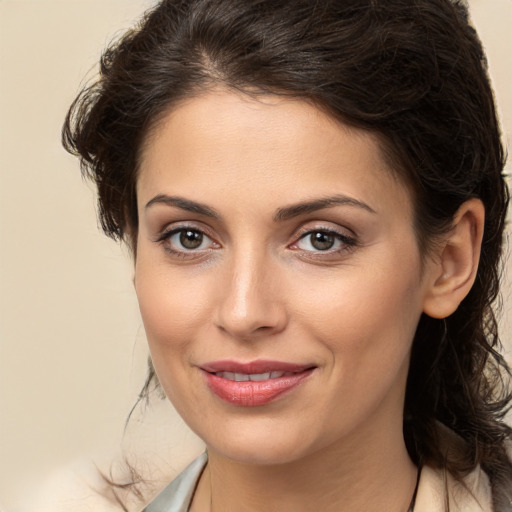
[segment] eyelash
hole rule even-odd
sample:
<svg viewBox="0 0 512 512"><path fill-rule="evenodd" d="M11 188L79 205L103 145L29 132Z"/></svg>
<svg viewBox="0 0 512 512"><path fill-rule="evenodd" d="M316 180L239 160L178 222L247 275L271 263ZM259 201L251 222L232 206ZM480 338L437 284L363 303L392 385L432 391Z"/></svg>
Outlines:
<svg viewBox="0 0 512 512"><path fill-rule="evenodd" d="M213 244L218 245L204 230L193 226L182 225L178 227L173 228L163 231L156 240L156 242L162 244L165 250L173 256L177 257L186 258L195 255L200 251L204 253L205 249L191 249L187 250L186 248L175 250L170 243L171 238L176 235L187 232L195 233L207 238L210 239ZM209 248L205 250L211 249Z"/></svg>
<svg viewBox="0 0 512 512"><path fill-rule="evenodd" d="M346 252L358 246L358 242L355 236L350 236L345 233L340 232L331 228L320 227L316 227L313 229L307 229L298 236L297 241L290 245L291 248L301 250L298 244L302 241L306 240L316 234L326 235L333 238L336 241L340 243L340 247L334 248L328 248L324 250L317 249L309 251L304 249L304 253L307 253L311 257L321 258L330 255L334 255Z"/></svg>
<svg viewBox="0 0 512 512"><path fill-rule="evenodd" d="M327 256L346 252L358 246L358 242L356 238L330 228L316 227L317 228L304 230L295 237L296 241L289 245L288 247L295 250L301 251L311 257L319 258ZM165 250L173 256L184 258L190 257L212 249L212 246L205 249L174 249L170 243L173 236L187 232L198 234L210 240L212 245L221 246L216 242L202 229L192 226L183 225L166 230L159 235L155 242L162 244ZM315 234L319 234L326 235L335 239L334 243L339 242L341 246L334 249L330 248L323 250L319 249L315 250L306 250L298 247L299 243Z"/></svg>

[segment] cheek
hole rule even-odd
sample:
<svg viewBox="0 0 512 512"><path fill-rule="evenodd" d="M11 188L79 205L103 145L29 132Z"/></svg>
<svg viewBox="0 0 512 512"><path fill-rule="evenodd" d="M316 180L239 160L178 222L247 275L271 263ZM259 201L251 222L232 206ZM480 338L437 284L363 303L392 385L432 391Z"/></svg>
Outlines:
<svg viewBox="0 0 512 512"><path fill-rule="evenodd" d="M153 261L146 260L141 250L138 255L135 272L135 287L152 361L160 382L167 396L175 405L179 406L179 392L176 398L177 384L186 380L189 355L188 350L193 328L197 321L196 299L187 287L179 287L168 274L164 267Z"/></svg>
<svg viewBox="0 0 512 512"><path fill-rule="evenodd" d="M156 354L165 349L179 350L182 344L186 344L187 334L199 321L201 314L201 306L202 300L193 284L182 277L170 274L166 265L148 259L142 250L138 255L135 271L135 287L141 313L151 351Z"/></svg>
<svg viewBox="0 0 512 512"><path fill-rule="evenodd" d="M329 293L313 295L308 305L304 305L304 325L308 324L314 338L327 349L329 362L326 367L326 378L333 384L323 399L323 406L340 422L346 421L346 415L355 418L360 418L386 401L387 396L395 397L400 408L408 369L410 349L421 311L418 288L417 274L402 266L403 272L400 278L375 268L372 273L358 274L355 270L350 279L340 279L336 285L330 284Z"/></svg>
<svg viewBox="0 0 512 512"><path fill-rule="evenodd" d="M386 258L374 258L374 265L364 265L344 268L335 279L328 277L311 284L306 292L297 290L296 297L302 297L300 322L313 328L315 338L325 340L333 356L340 355L343 362L348 361L354 364L371 359L375 365L408 353L422 309L418 267L414 258L400 258L390 253Z"/></svg>

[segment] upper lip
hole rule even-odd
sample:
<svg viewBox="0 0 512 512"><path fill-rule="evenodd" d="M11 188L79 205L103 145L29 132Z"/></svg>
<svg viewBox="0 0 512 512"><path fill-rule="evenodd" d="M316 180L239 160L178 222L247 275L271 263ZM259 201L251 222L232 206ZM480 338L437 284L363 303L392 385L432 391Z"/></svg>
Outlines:
<svg viewBox="0 0 512 512"><path fill-rule="evenodd" d="M299 364L281 361L261 360L257 360L249 362L241 362L230 360L221 360L204 363L199 365L200 368L210 373L229 372L247 374L259 374L276 371L298 373L315 367L315 365L309 364Z"/></svg>

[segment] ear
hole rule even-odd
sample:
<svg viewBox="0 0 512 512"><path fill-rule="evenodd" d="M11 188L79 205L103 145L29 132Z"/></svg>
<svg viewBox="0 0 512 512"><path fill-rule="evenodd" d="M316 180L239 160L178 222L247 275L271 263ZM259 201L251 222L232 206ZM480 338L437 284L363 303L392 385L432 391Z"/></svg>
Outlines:
<svg viewBox="0 0 512 512"><path fill-rule="evenodd" d="M480 199L470 199L461 205L455 216L452 228L430 259L428 271L427 288L423 306L424 313L434 318L442 319L452 314L458 307L470 290L475 280L479 261L485 217L485 209Z"/></svg>

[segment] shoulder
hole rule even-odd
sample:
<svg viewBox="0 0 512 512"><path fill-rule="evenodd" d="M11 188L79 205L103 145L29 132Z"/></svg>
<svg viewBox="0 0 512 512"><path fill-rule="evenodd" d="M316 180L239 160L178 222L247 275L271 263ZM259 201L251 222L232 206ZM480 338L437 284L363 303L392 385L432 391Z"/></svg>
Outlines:
<svg viewBox="0 0 512 512"><path fill-rule="evenodd" d="M93 464L83 462L73 464L54 471L33 491L29 501L25 505L24 510L38 510L38 512L67 512L71 510L75 512L122 512L122 507L113 498L112 494L105 481L101 480L99 472Z"/></svg>
<svg viewBox="0 0 512 512"><path fill-rule="evenodd" d="M184 424L169 403L155 396L145 407L136 411L124 434L121 445L116 448L101 448L55 469L45 475L41 475L26 493L21 511L54 512L123 512L123 507L115 497L112 488L101 475L105 475L121 486L116 491L120 499L128 510L140 510L149 502L195 458L204 451L204 444ZM140 478L141 484L137 486L122 485L134 481L133 467Z"/></svg>
<svg viewBox="0 0 512 512"><path fill-rule="evenodd" d="M170 481L174 482L183 479L182 475L190 473L187 469L180 474L176 475L189 461L176 463L172 468L166 467L157 468L141 465L137 468L143 482L137 487L122 482L133 482L133 474L124 457L119 456L112 459L108 458L102 463L97 463L87 460L77 461L67 466L54 471L43 480L37 488L31 490L31 495L22 505L21 511L56 512L121 512L125 510L140 510ZM101 475L103 474L115 481L118 485L115 490Z"/></svg>
<svg viewBox="0 0 512 512"><path fill-rule="evenodd" d="M415 512L443 512L447 511L454 512L492 512L492 493L489 479L482 469L478 466L462 480L455 479L451 473L444 468L439 468L427 464L422 468L418 491ZM437 432L441 450L446 453L448 458L457 458L466 451L466 445L462 438L443 424L437 423Z"/></svg>
<svg viewBox="0 0 512 512"><path fill-rule="evenodd" d="M418 491L416 505L414 512L493 512L492 490L487 474L478 466L462 479L456 479L447 469L436 467L427 464L422 468ZM459 458L466 450L465 441L453 431L440 423L437 426L441 450L449 457Z"/></svg>
<svg viewBox="0 0 512 512"><path fill-rule="evenodd" d="M457 481L448 471L426 465L422 469L414 512L492 512L492 494L488 476L478 467L474 470L461 481Z"/></svg>
<svg viewBox="0 0 512 512"><path fill-rule="evenodd" d="M165 488L161 491L153 501L145 508L143 512L184 512L188 511L199 479L207 463L207 453L205 452L197 458Z"/></svg>

